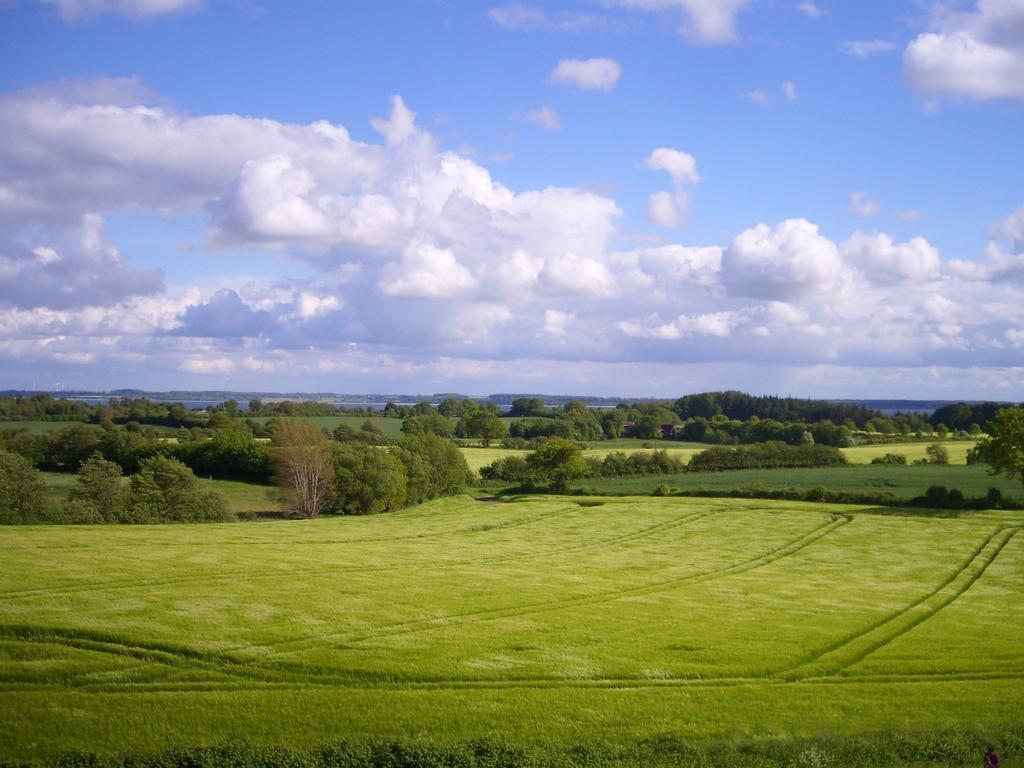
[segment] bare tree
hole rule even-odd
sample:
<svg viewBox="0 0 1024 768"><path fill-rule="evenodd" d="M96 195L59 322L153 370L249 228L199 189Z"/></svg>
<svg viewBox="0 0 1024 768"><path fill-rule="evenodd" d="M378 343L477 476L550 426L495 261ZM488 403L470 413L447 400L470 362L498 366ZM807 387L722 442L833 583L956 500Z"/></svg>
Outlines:
<svg viewBox="0 0 1024 768"><path fill-rule="evenodd" d="M295 495L299 514L305 517L315 517L331 502L334 491L334 476L329 442L323 430L308 421L285 419L276 419L272 431L272 443L275 447L275 478L279 486Z"/></svg>

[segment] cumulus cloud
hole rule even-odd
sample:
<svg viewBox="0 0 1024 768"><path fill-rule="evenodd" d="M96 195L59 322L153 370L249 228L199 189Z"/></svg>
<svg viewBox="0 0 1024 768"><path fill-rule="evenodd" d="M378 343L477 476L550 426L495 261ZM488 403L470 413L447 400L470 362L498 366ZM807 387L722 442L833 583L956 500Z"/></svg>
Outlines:
<svg viewBox="0 0 1024 768"><path fill-rule="evenodd" d="M387 114L373 121L378 139L356 142L344 127L325 122L302 125L231 115L190 116L154 104L132 82L0 96L0 223L0 364L8 371L45 371L73 365L124 382L169 381L183 373L227 377L238 387L311 380L329 389L338 382L392 382L399 390L465 375L477 382L579 369L603 375L620 366L643 366L766 364L773 366L1003 366L1024 321L1024 208L995 224L984 260L943 262L928 241L857 232L838 245L803 218L749 227L721 246L675 242L623 250L622 211L611 197L585 189L549 187L512 191L471 158L441 149L401 99L394 99ZM158 273L135 269L103 234L103 219L126 209L205 218L207 258L228 245L304 262L303 278L218 277L165 285ZM701 177L691 155L663 147L646 158L646 166L671 178L662 212L686 214L686 197Z"/></svg>
<svg viewBox="0 0 1024 768"><path fill-rule="evenodd" d="M426 243L414 243L407 250L402 262L389 266L378 284L384 294L391 296L426 298L451 298L464 295L476 285L476 280L466 268L457 261L452 251Z"/></svg>
<svg viewBox="0 0 1024 768"><path fill-rule="evenodd" d="M161 270L138 270L125 263L118 249L108 243L102 218L94 214L83 214L79 225L51 239L32 235L19 239L0 240L0 306L12 306L21 308L48 307L56 309L109 304L134 296L156 294L164 288Z"/></svg>
<svg viewBox="0 0 1024 768"><path fill-rule="evenodd" d="M548 106L545 106L525 113L522 122L536 124L551 130L560 130L562 127L562 122L560 117L556 110Z"/></svg>
<svg viewBox="0 0 1024 768"><path fill-rule="evenodd" d="M916 237L904 243L894 243L891 237L883 233L869 235L858 231L841 245L840 249L845 259L857 266L868 276L877 281L893 280L904 281L921 281L935 276L940 264L939 251L924 238Z"/></svg>
<svg viewBox="0 0 1024 768"><path fill-rule="evenodd" d="M561 59L550 74L551 83L577 88L583 90L594 90L609 91L615 88L622 73L622 66L616 61L609 58L593 58L584 60L576 59Z"/></svg>
<svg viewBox="0 0 1024 768"><path fill-rule="evenodd" d="M956 6L936 5L930 20L930 30L919 35L906 46L903 58L904 74L911 86L923 97L932 101L970 99L983 101L1006 98L1024 100L1024 5L1014 0L978 0L972 10L962 11Z"/></svg>
<svg viewBox="0 0 1024 768"><path fill-rule="evenodd" d="M796 84L791 81L786 81L782 83L782 88L786 101L790 104L794 104L798 99L798 90Z"/></svg>
<svg viewBox="0 0 1024 768"><path fill-rule="evenodd" d="M739 233L722 255L722 278L729 291L735 295L766 299L786 300L829 288L838 280L842 264L838 249L833 242L819 234L819 227L804 219L789 219L772 228L763 223Z"/></svg>
<svg viewBox="0 0 1024 768"><path fill-rule="evenodd" d="M854 216L863 217L870 217L877 216L881 209L880 202L868 198L867 193L860 191L851 193L847 202L847 212Z"/></svg>
<svg viewBox="0 0 1024 768"><path fill-rule="evenodd" d="M649 11L672 12L681 12L685 18L679 33L693 42L704 44L722 44L734 41L737 37L736 24L738 13L748 4L749 0L617 0L617 4L624 7Z"/></svg>
<svg viewBox="0 0 1024 768"><path fill-rule="evenodd" d="M657 148L645 159L645 166L651 171L664 171L668 173L673 183L673 192L658 192L651 195L648 201L648 220L662 227L673 228L680 226L686 219L689 200L689 190L700 181L695 158L688 153L668 148Z"/></svg>

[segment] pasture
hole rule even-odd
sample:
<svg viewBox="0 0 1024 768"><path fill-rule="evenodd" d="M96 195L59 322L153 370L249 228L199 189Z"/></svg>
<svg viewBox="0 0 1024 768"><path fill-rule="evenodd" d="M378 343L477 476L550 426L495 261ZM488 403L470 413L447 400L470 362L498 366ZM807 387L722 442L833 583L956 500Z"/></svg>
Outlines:
<svg viewBox="0 0 1024 768"><path fill-rule="evenodd" d="M1024 682L1024 539L1021 513L981 512L950 518L892 516L870 507L744 500L532 497L509 503L487 503L460 496L381 516L238 524L120 527L23 526L0 529L0 760L37 759L75 747L106 753L218 742L235 736L299 748L362 735L449 740L489 736L523 744L626 743L669 737L700 741L870 735L880 733L935 734L949 727L996 735L1022 725Z"/></svg>
<svg viewBox="0 0 1024 768"><path fill-rule="evenodd" d="M751 487L776 490L792 488L805 491L820 487L837 492L888 493L898 498L905 499L923 495L928 487L935 485L958 489L967 497L984 497L991 486L1000 490L1006 498L1021 498L1022 484L1003 475L989 475L984 465L942 465L874 466L855 465L817 468L789 468L738 470L624 478L587 478L575 481L572 486L600 494L648 494L663 483L676 490L703 490L727 492Z"/></svg>
<svg viewBox="0 0 1024 768"><path fill-rule="evenodd" d="M286 506L281 499L276 487L245 482L198 477L198 481L203 490L219 492L226 497L230 512L242 515L264 512L276 512L284 510ZM43 472L47 496L57 502L62 502L67 496L77 477L73 474L50 472Z"/></svg>

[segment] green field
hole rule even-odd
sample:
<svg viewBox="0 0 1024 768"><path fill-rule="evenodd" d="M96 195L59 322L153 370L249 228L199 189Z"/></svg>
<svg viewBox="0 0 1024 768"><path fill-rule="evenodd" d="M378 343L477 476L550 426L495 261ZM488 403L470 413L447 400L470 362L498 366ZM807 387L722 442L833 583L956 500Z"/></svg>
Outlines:
<svg viewBox="0 0 1024 768"><path fill-rule="evenodd" d="M237 514L281 511L286 507L279 498L275 487L253 483L204 478L196 478L203 490L219 492L227 498L230 511ZM58 502L65 500L75 481L75 474L49 472L42 472L46 485L47 496Z"/></svg>
<svg viewBox="0 0 1024 768"><path fill-rule="evenodd" d="M67 427L84 425L87 426L94 426L81 421L4 421L0 423L0 430L8 430L13 431L26 430L36 432L58 431Z"/></svg>
<svg viewBox="0 0 1024 768"><path fill-rule="evenodd" d="M1021 484L1002 475L989 475L984 465L939 466L935 465L881 466L854 465L843 467L742 470L625 478L589 478L576 481L573 485L594 493L631 494L649 494L662 482L677 490L709 490L726 492L746 488L784 489L791 488L806 490L821 487L840 492L890 493L899 498L910 498L924 494L928 487L935 485L958 489L967 497L984 497L990 487L998 488L1007 498L1020 498L1023 494Z"/></svg>
<svg viewBox="0 0 1024 768"><path fill-rule="evenodd" d="M628 453L649 453L655 450L663 450L687 463L692 455L707 446L692 447L698 444L667 442L654 448L642 448L639 440L635 444L628 448L602 446L600 442L588 444L592 447L583 450L583 456L601 459L613 451L624 451ZM471 470L478 471L482 467L504 457L515 455L525 457L529 451L507 449L499 447L462 447L461 449Z"/></svg>
<svg viewBox="0 0 1024 768"><path fill-rule="evenodd" d="M926 450L929 445L937 443L944 446L948 450L950 464L957 465L966 465L967 454L977 443L972 440L960 440L954 441L937 439L932 441L905 443L869 445L858 446L840 449L851 463L860 464L870 464L871 460L889 453L906 456L910 462L926 458Z"/></svg>
<svg viewBox="0 0 1024 768"><path fill-rule="evenodd" d="M384 516L241 524L120 527L23 526L0 529L0 759L39 759L74 747L109 753L238 738L303 747L351 736L410 737L443 740L492 736L520 743L627 743L670 736L695 740L843 736L888 732L931 733L958 727L983 735L1020 727L1024 705L1024 540L1021 513L978 512L956 518L896 517L869 507L715 499L578 499L535 497L512 503L485 503L457 496Z"/></svg>

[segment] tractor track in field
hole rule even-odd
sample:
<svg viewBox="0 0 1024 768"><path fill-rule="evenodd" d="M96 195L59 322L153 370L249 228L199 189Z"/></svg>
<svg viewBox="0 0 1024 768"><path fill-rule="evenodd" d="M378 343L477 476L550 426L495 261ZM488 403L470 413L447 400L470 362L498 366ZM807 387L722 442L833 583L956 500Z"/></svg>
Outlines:
<svg viewBox="0 0 1024 768"><path fill-rule="evenodd" d="M1006 545L1020 532L1021 527L1004 527L995 530L976 548L962 565L936 588L909 605L858 632L819 651L801 663L775 673L776 676L793 679L835 675L858 663L916 627L953 603L977 582Z"/></svg>
<svg viewBox="0 0 1024 768"><path fill-rule="evenodd" d="M397 623L371 633L342 633L285 641L271 645L275 650L288 649L295 650L320 642L339 642L347 645L454 626L536 614L566 608L571 608L604 603L624 598L641 596L666 591L685 584L702 582L727 577L765 566L799 551L850 522L852 517L845 515L832 515L830 520L794 540L753 558L721 568L629 588L558 600L541 602L503 608L481 609L426 619L416 619Z"/></svg>
<svg viewBox="0 0 1024 768"><path fill-rule="evenodd" d="M221 680L227 676L237 681L257 682L269 684L314 684L331 677L331 670L311 668L307 665L262 661L223 651L205 652L186 646L167 643L144 643L129 641L109 633L86 630L72 630L26 625L0 625L0 640L18 640L62 646L73 649L125 656L180 669L211 673ZM849 521L848 517L833 517L833 519L798 538L757 557L719 569L644 586L571 600L567 605L564 601L501 609L502 616L489 615L494 611L483 612L483 619L503 618L512 615L523 615L601 602L670 589L678 584L705 581L747 571L775 561L804 548ZM708 510L654 526L657 530L646 535L713 514L716 510ZM435 628L439 625L435 619L377 636L384 637ZM260 646L266 648L310 643L310 638ZM347 676L337 680L339 684L352 683L352 676ZM622 538L637 539L642 532L635 532ZM312 642L324 642L327 638L318 635ZM475 612L468 617L479 617L480 612ZM354 673L358 678L366 673Z"/></svg>
<svg viewBox="0 0 1024 768"><path fill-rule="evenodd" d="M249 581L311 575L375 572L416 567L455 567L485 563L513 562L602 548L641 539L678 525L708 516L720 510L712 509L707 511L691 513L658 524L600 541L527 553L445 561L430 560L416 561L404 561L399 564L345 566L290 569L267 573L238 572L188 576L170 579L130 582L101 582L52 588L38 588L0 593L0 599L22 599L86 593L99 591L139 589L199 583L207 584L230 582L242 578ZM502 525L462 529L454 533L482 533L525 525L580 509L577 504L546 515Z"/></svg>
<svg viewBox="0 0 1024 768"><path fill-rule="evenodd" d="M337 573L387 570L419 565L435 564L435 560L419 563L403 563L399 565L362 566L288 569L272 573L253 574L249 572L222 573L126 583L122 581L94 582L87 584L67 584L50 588L36 588L0 592L0 600L75 594L88 592L170 586L192 583L215 583L234 580L238 578L255 579L289 577L295 575L314 575L318 573ZM302 543L317 545L347 545L357 543L375 543L436 538L466 534L486 533L529 525L581 509L580 505L575 503L545 514L493 525L485 524L438 533L410 535L405 537L323 540ZM455 565L480 562L480 560L451 561L442 565ZM238 545L253 546L252 542L237 542Z"/></svg>
<svg viewBox="0 0 1024 768"><path fill-rule="evenodd" d="M0 692L9 694L72 690L89 694L203 693L274 691L347 690L382 691L386 692L536 689L540 690L581 689L636 690L696 688L736 688L746 686L782 687L786 686L907 685L952 683L981 681L1004 682L1024 680L1024 672L991 672L933 675L897 675L835 676L794 679L758 676L688 677L662 678L626 677L577 678L544 676L516 678L428 678L393 679L382 674L377 681L366 675L323 675L314 679L241 677L200 680L171 680L148 682L105 682L92 679L97 673L81 675L75 680L60 683L46 682L28 685L0 683Z"/></svg>

